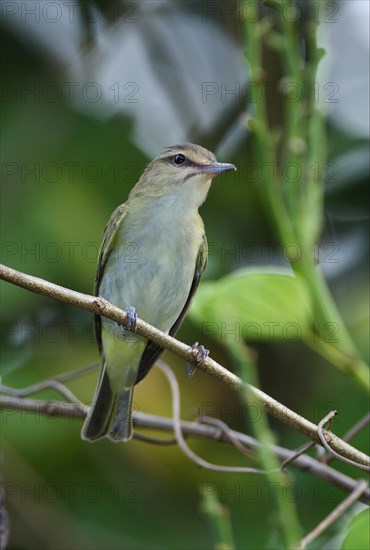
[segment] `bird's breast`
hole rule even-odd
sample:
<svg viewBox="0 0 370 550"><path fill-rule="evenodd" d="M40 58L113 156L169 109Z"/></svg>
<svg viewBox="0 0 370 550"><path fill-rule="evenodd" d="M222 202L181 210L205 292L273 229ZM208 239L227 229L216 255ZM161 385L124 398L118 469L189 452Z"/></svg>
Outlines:
<svg viewBox="0 0 370 550"><path fill-rule="evenodd" d="M203 235L203 225L200 219L184 221L170 226L153 218L143 225L130 224L128 219L118 235L116 241L116 253L112 253L107 262L99 291L100 295L119 307L134 306L139 317L162 330L169 331L182 311L190 292L195 270L196 262Z"/></svg>

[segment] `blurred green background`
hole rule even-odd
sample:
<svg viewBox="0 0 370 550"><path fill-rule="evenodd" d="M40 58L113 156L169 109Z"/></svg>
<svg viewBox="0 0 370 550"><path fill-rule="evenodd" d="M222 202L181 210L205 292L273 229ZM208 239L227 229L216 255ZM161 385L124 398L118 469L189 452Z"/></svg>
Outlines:
<svg viewBox="0 0 370 550"><path fill-rule="evenodd" d="M148 162L168 144L192 141L213 150L220 161L236 163L239 171L216 180L202 211L210 247L209 263L203 278L213 280L242 267L285 267L286 260L259 198L247 125L251 100L243 48L244 5L232 2L184 2L54 1L1 2L2 21L1 198L2 263L81 292L92 293L100 237L111 212L127 195ZM201 505L214 492L229 510L237 548L277 548L275 492L263 477L205 472L186 459L177 447L160 447L136 441L117 446L105 440L92 445L80 441L80 421L48 418L39 415L2 411L2 473L10 531L9 548L59 548L68 549L131 548L206 549L215 545L214 533ZM322 42L327 51L317 86L317 102L327 113L329 164L326 182L325 228L316 252L351 335L365 358L368 350L368 137L368 34L365 1L329 2L339 9L331 16L326 3L315 15L320 18ZM2 282L2 337L1 368L3 384L20 388L97 361L98 355L89 314ZM253 342L252 347L257 357L262 390L316 423L333 407L341 412L334 426L339 436L365 413L369 401L361 388L300 342ZM234 428L250 432L246 410L240 397L199 371L189 380L184 363L167 353L163 356L173 368L181 385L183 419L194 419L199 412L220 418ZM306 533L345 496L337 488L291 469L299 518ZM154 368L134 393L138 410L169 416L171 412L169 388L162 374ZM212 357L231 369L224 346L202 333L202 326L194 317L186 320L177 337L190 344L198 340L210 349ZM269 116L277 127L281 124L281 103L276 84L284 75L274 52L265 50L266 79L271 85ZM245 460L225 446L194 440L193 448L214 463L239 464ZM85 404L92 400L97 372L67 384ZM292 449L305 439L273 419L271 425L279 443ZM366 449L366 430L354 439L355 446ZM42 399L58 399L58 395L50 391L37 395ZM340 464L335 466L355 476L350 468ZM301 3L302 18L311 15ZM326 535L329 539L337 531L334 527Z"/></svg>

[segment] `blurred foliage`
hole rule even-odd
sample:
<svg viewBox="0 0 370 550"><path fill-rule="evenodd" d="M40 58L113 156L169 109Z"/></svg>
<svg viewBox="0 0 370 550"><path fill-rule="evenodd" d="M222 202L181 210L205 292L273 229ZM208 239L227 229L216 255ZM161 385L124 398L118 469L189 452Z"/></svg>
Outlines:
<svg viewBox="0 0 370 550"><path fill-rule="evenodd" d="M184 342L200 341L210 349L212 357L231 369L224 342L205 333L204 324L240 314L241 301L222 294L226 285L237 282L236 270L271 268L273 272L288 268L287 256L260 193L262 174L252 147L248 123L258 103L253 103L244 54L243 37L245 22L254 16L242 3L226 2L35 2L2 1L1 219L3 264L86 293L92 292L100 236L111 211L124 200L149 160L167 144L192 140L215 151L219 160L236 163L239 171L216 180L202 211L211 250L208 265L191 320L187 319L178 335ZM210 548L216 541L204 515L204 504L215 496L228 509L236 548L278 548L276 487L261 477L220 474L199 470L174 447L150 447L137 441L119 447L105 440L90 446L81 442L79 421L50 419L34 414L2 412L2 476L10 525L10 548L179 548ZM314 7L302 9L297 32L310 17L318 17L323 34L328 34L326 75L317 82L315 100L326 113L327 147L324 212L322 236L314 238L313 251L327 280L351 337L364 357L368 354L368 223L364 207L368 196L368 137L357 122L368 118L361 100L365 88L354 78L365 73L360 62L365 54L352 42L361 38L355 21L366 20L363 1L296 4ZM92 319L86 314L2 282L2 337L1 368L3 384L21 387L97 361L98 353L92 331ZM367 395L346 376L300 342L259 340L248 342L257 361L262 390L316 423L332 408L340 410L334 429L340 436L367 410ZM233 428L250 431L254 421L241 398L200 372L188 380L184 363L166 353L163 357L173 366L182 388L183 419L192 419L199 413L219 417ZM292 488L303 532L309 531L345 496L335 487L291 470ZM265 14L272 25L263 49L265 80L269 85L268 117L278 133L285 132L281 88L286 72L276 50L273 9L257 3L257 20ZM170 416L170 392L160 374L154 369L135 392L135 405L141 410ZM228 447L195 440L193 448L216 463L239 463L240 458ZM270 424L280 444L293 448L304 442L302 437L270 418ZM86 404L92 398L97 374L70 382L69 386ZM306 318L300 288L286 310L286 287L280 289L283 314ZM353 55L351 77L332 72L344 56ZM211 311L196 319L207 293L215 295ZM329 82L337 83L336 103L324 102L331 90L323 87ZM362 449L368 447L368 430L364 430L352 443ZM264 278L250 289L262 303ZM341 110L346 87L351 86L350 109ZM353 532L349 533L345 548L354 548ZM265 297L271 306L273 288L269 285ZM57 399L56 393L49 391L37 397ZM341 463L338 468L353 476L353 470ZM326 536L334 536L338 528L335 524ZM311 232L308 218L304 231ZM249 274L245 280L257 283ZM317 234L317 219L312 232Z"/></svg>
<svg viewBox="0 0 370 550"><path fill-rule="evenodd" d="M370 529L369 518L368 511L362 509L362 512L355 516L352 520L350 528L341 548L344 550L349 550L355 548L359 550L364 550L369 547L370 543L369 537Z"/></svg>
<svg viewBox="0 0 370 550"><path fill-rule="evenodd" d="M240 335L239 341L276 341L281 340L296 341L310 334L309 328L313 320L309 297L303 281L289 274L265 273L260 268L257 273L247 269L237 271L217 281L210 281L204 283L198 293L196 302L191 311L192 317L202 323L204 332L221 339L221 343L227 341L227 335L234 340L236 335ZM222 318L223 326L219 325ZM206 318L208 325L203 322Z"/></svg>

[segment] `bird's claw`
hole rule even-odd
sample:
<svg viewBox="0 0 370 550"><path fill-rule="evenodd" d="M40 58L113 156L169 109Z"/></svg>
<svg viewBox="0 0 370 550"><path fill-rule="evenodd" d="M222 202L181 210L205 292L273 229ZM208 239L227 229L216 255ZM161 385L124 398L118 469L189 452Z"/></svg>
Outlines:
<svg viewBox="0 0 370 550"><path fill-rule="evenodd" d="M192 363L197 367L200 367L208 356L209 354L209 350L207 349L202 345L201 345L197 342L195 342L192 347L193 361Z"/></svg>
<svg viewBox="0 0 370 550"><path fill-rule="evenodd" d="M188 363L187 363L186 367L187 371L186 370L187 376L188 378L192 378L194 375L196 371L196 369L192 364Z"/></svg>
<svg viewBox="0 0 370 550"><path fill-rule="evenodd" d="M135 332L136 330L137 319L137 315L135 307L131 306L129 306L123 311L125 311L127 315L127 319L125 325L121 325L122 334L125 336L128 332L132 331Z"/></svg>

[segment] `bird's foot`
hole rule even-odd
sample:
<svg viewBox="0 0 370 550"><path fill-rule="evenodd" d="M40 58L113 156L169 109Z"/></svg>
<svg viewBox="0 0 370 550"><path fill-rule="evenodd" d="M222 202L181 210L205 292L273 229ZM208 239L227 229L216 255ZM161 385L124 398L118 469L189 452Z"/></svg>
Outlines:
<svg viewBox="0 0 370 550"><path fill-rule="evenodd" d="M208 356L209 354L209 350L204 347L197 342L195 342L192 347L193 360L191 363L197 367L200 367ZM193 366L192 365L188 365L188 372L187 370L188 377L192 377L194 374L195 370Z"/></svg>
<svg viewBox="0 0 370 550"><path fill-rule="evenodd" d="M135 307L131 306L127 307L124 311L125 311L127 315L127 319L125 325L121 325L121 330L123 335L125 336L129 331L135 332L136 330L137 319L137 315Z"/></svg>

